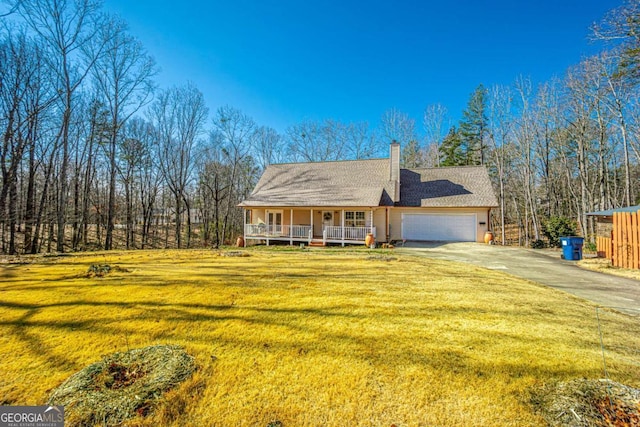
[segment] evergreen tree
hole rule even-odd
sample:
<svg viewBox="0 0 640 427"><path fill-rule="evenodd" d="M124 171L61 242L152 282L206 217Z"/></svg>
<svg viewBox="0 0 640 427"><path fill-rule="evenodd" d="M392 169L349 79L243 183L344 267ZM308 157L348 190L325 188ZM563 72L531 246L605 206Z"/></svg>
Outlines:
<svg viewBox="0 0 640 427"><path fill-rule="evenodd" d="M440 166L457 166L466 164L462 145L462 141L460 131L454 126L450 128L450 129L447 135L443 140L440 146L439 153L440 151Z"/></svg>
<svg viewBox="0 0 640 427"><path fill-rule="evenodd" d="M467 108L463 113L463 118L460 124L460 132L465 154L465 164L470 165L485 165L485 154L486 147L485 140L488 130L488 120L486 115L487 107L487 91L481 83L471 96Z"/></svg>

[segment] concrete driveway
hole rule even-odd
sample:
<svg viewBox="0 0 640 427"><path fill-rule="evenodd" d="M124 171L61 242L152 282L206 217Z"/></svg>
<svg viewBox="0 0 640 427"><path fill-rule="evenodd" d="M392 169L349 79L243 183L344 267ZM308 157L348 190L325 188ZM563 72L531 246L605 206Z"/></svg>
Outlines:
<svg viewBox="0 0 640 427"><path fill-rule="evenodd" d="M591 301L601 306L617 309L636 316L640 316L640 281L605 274L579 268L574 261L567 261L560 259L560 252L556 252L473 243L433 243L408 242L403 246L396 247L398 252L431 258L462 262L500 271L543 284Z"/></svg>

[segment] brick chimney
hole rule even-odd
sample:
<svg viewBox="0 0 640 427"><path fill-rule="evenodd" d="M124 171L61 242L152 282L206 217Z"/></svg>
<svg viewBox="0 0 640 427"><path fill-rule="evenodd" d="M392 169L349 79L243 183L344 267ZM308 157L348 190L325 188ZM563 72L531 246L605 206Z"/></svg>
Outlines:
<svg viewBox="0 0 640 427"><path fill-rule="evenodd" d="M391 195L393 202L396 203L400 201L400 144L394 140L390 145L390 181L394 182L394 194Z"/></svg>

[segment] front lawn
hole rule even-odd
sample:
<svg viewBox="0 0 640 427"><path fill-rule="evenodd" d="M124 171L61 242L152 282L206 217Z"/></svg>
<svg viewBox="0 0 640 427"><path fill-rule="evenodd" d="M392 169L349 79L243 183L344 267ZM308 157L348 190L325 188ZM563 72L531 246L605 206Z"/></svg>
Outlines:
<svg viewBox="0 0 640 427"><path fill-rule="evenodd" d="M224 256L214 251L138 251L27 258L18 264L5 264L0 273L0 405L43 405L52 390L73 373L111 353L158 344L179 344L195 357L199 369L192 378L168 394L148 417L134 420L133 425L216 426L284 426L509 426L545 425L530 407L531 396L542 384L578 378L603 378L603 364L595 307L570 295L497 272L455 263L366 250L294 251L247 249L248 256ZM599 310L609 377L637 388L640 384L638 361L639 320L615 312ZM92 263L112 266L104 278L87 273Z"/></svg>

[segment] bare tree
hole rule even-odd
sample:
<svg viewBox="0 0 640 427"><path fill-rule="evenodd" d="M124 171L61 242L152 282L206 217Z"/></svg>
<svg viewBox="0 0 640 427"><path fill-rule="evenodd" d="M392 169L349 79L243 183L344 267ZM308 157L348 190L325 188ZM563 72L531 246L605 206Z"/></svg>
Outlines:
<svg viewBox="0 0 640 427"><path fill-rule="evenodd" d="M266 126L257 127L255 134L255 145L256 157L259 167L263 170L269 165L275 163L281 163L285 161L285 154L283 138L275 129Z"/></svg>
<svg viewBox="0 0 640 427"><path fill-rule="evenodd" d="M135 227L138 218L142 218L142 236L141 243L143 247L148 244L149 229L152 217L152 209L158 189L157 180L150 180L153 175L151 158L152 152L152 130L147 122L140 118L134 117L125 124L122 134L123 138L119 145L117 163L118 174L124 188L125 206L125 223L126 245L127 249L136 248Z"/></svg>
<svg viewBox="0 0 640 427"><path fill-rule="evenodd" d="M623 203L628 206L632 204L632 188L629 134L628 117L627 109L631 106L632 83L626 74L621 74L616 72L618 61L617 57L606 52L598 56L588 59L589 63L594 69L592 73L593 83L598 85L599 90L596 95L612 115L618 129L622 147L624 174L624 198ZM605 168L604 158L602 158L601 168ZM601 176L605 174L602 170Z"/></svg>
<svg viewBox="0 0 640 427"><path fill-rule="evenodd" d="M229 192L230 186L231 167L227 161L228 159L222 148L219 134L212 132L210 135L210 142L200 158L198 176L199 192L204 231L204 242L207 246L213 238L213 246L217 248L224 243L221 235L223 222L221 219L222 213L226 199L231 196Z"/></svg>
<svg viewBox="0 0 640 427"><path fill-rule="evenodd" d="M381 119L381 131L382 135L387 141L389 143L394 140L402 144L406 144L413 139L417 139L416 135L415 122L409 115L393 108L384 113Z"/></svg>
<svg viewBox="0 0 640 427"><path fill-rule="evenodd" d="M427 162L434 166L440 166L440 153L439 147L440 143L445 137L448 130L451 126L446 107L440 104L434 104L426 107L423 114L423 125L425 133L425 138L426 146L429 147L429 153L431 153Z"/></svg>
<svg viewBox="0 0 640 427"><path fill-rule="evenodd" d="M46 58L57 82L62 114L58 137L62 149L56 214L57 230L57 251L64 251L66 215L68 188L67 172L69 161L69 137L74 94L89 72L101 50L93 50L95 56L86 58L82 63L79 58L83 50L96 35L98 28L100 3L95 0L15 0L12 5L29 26L38 36L42 46L47 53Z"/></svg>
<svg viewBox="0 0 640 427"><path fill-rule="evenodd" d="M565 142L559 152L566 169L568 186L575 204L575 208L584 236L588 234L586 213L590 211L593 205L593 198L591 190L594 180L590 159L593 151L597 124L593 119L599 107L600 76L596 76L596 81L592 80L594 69L592 61L588 59L570 69L565 80L566 91L565 96L565 119L567 124ZM577 186L572 184L572 173L576 169Z"/></svg>
<svg viewBox="0 0 640 427"><path fill-rule="evenodd" d="M593 35L595 39L610 42L615 46L610 53L614 53L619 56L615 74L619 76L624 75L635 80L640 79L640 60L639 56L640 50L640 0L626 0L623 5L610 11L600 22L592 26Z"/></svg>
<svg viewBox="0 0 640 427"><path fill-rule="evenodd" d="M555 154L559 131L565 124L560 112L559 100L561 85L556 79L540 85L534 99L531 111L533 121L535 160L536 158L538 173L542 182L540 191L541 195L541 207L545 216L557 215L561 210L559 200L561 194L558 185L558 172L554 166L556 162Z"/></svg>
<svg viewBox="0 0 640 427"><path fill-rule="evenodd" d="M99 92L110 114L110 131L108 148L109 168L109 188L107 220L107 227L104 246L107 251L113 247L113 233L115 217L116 195L117 157L119 134L125 122L136 112L149 101L153 88L152 78L156 72L155 62L146 52L141 43L128 33L126 24L118 18L107 18L106 22L101 26L101 30L92 46L103 53L94 52L91 57L96 56L98 58L93 69L93 77ZM127 237L127 248L130 242ZM129 238L131 230L127 230Z"/></svg>
<svg viewBox="0 0 640 427"><path fill-rule="evenodd" d="M420 167L424 165L424 152L418 141L415 125L415 120L408 115L393 108L384 113L381 120L381 133L388 144L395 140L402 145L402 164L406 167Z"/></svg>
<svg viewBox="0 0 640 427"><path fill-rule="evenodd" d="M20 3L21 2L18 1L8 4L8 7L5 11L4 9L0 11L0 18L4 18L16 13L18 7ZM0 6L2 5L0 2Z"/></svg>
<svg viewBox="0 0 640 427"><path fill-rule="evenodd" d="M234 194L235 190L239 187L239 181L242 177L243 165L255 144L256 132L256 127L255 122L251 118L235 108L229 106L225 106L218 109L213 120L214 131L216 135L213 141L217 142L218 147L227 159L230 169L228 185L228 190L229 194ZM228 237L231 214L238 200L228 196L223 219L221 235L223 240Z"/></svg>
<svg viewBox="0 0 640 427"><path fill-rule="evenodd" d="M357 160L370 158L382 154L384 147L382 147L381 142L375 133L371 131L367 122L359 122L357 123L351 123L342 128L344 133L343 139L347 149L347 156L348 158Z"/></svg>
<svg viewBox="0 0 640 427"><path fill-rule="evenodd" d="M291 159L295 161L306 161L311 162L340 160L345 158L347 154L347 147L344 138L344 125L339 122L331 120L326 120L322 122L310 121L305 121L294 125L288 128L286 134L288 141L288 154Z"/></svg>
<svg viewBox="0 0 640 427"><path fill-rule="evenodd" d="M94 98L89 102L84 115L84 119L88 128L86 138L82 147L82 154L78 159L78 175L82 172L82 177L76 177L76 187L81 194L75 198L81 198L79 210L74 217L74 227L73 248L77 249L80 242L85 248L89 242L89 224L91 220L92 192L100 166L98 148L107 145L110 133L109 124L109 113L101 102ZM100 227L95 232L100 233ZM82 189L78 188L81 183Z"/></svg>
<svg viewBox="0 0 640 427"><path fill-rule="evenodd" d="M506 239L506 232L505 228L507 203L506 184L508 177L513 167L512 160L514 153L512 138L513 125L511 108L512 96L510 88L501 86L494 86L488 90L488 118L491 165L494 169L494 175L498 182L498 194L500 218L501 244L505 245Z"/></svg>
<svg viewBox="0 0 640 427"><path fill-rule="evenodd" d="M193 178L194 158L197 153L197 147L208 112L202 93L192 84L182 87L175 87L161 92L149 111L155 125L157 145L158 150L156 159L173 197L174 205L176 243L178 248L182 247L182 218L185 205L187 224L187 239L190 239L190 205L187 190Z"/></svg>
<svg viewBox="0 0 640 427"><path fill-rule="evenodd" d="M141 249L150 245L151 232L154 210L162 184L162 175L156 166L154 158L155 131L150 123L140 118L134 118L127 123L125 137L134 141L131 152L122 159L128 167L133 169L133 182L131 193L135 193L138 199L138 207L142 224L141 235ZM132 206L130 210L133 210L133 199Z"/></svg>
<svg viewBox="0 0 640 427"><path fill-rule="evenodd" d="M1 175L0 198L0 217L2 228L2 248L4 252L16 253L15 238L17 199L17 186L19 169L27 143L24 124L28 121L25 117L30 113L27 109L27 101L34 76L31 68L37 69L36 63L30 62L31 47L24 32L20 31L15 37L11 37L11 32L7 37L0 41L0 63L4 65L0 69L0 103L2 142L0 146L0 167ZM4 234L7 223L9 227L9 247L7 251ZM9 202L7 207L7 197Z"/></svg>
<svg viewBox="0 0 640 427"><path fill-rule="evenodd" d="M537 208L538 203L537 192L537 177L535 173L535 143L534 122L533 113L531 108L532 86L530 80L526 78L519 78L514 86L520 103L521 113L519 120L519 125L513 135L522 157L518 163L518 171L521 181L520 185L524 192L524 205L522 209L522 219L521 226L524 231L524 242L526 246L530 243L530 239L539 240L541 235L540 224ZM533 236L529 232L531 225Z"/></svg>
<svg viewBox="0 0 640 427"><path fill-rule="evenodd" d="M5 26L6 32L0 40L0 61L3 65L0 69L0 130L2 137L2 144L0 148L0 169L2 173L0 191L0 221L4 224L9 219L9 252L13 253L17 252L15 234L18 222L18 181L27 183L25 207L26 223L26 247L31 250L30 244L33 231L35 210L36 144L46 142L46 137L40 134L43 113L51 107L58 95L51 93L51 84L46 67L43 52L35 42L31 40L23 29L16 30ZM20 167L26 154L28 158L28 173L26 179L20 173ZM7 196L10 200L7 206Z"/></svg>

